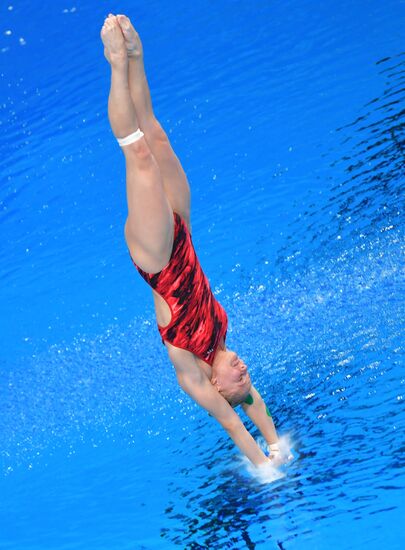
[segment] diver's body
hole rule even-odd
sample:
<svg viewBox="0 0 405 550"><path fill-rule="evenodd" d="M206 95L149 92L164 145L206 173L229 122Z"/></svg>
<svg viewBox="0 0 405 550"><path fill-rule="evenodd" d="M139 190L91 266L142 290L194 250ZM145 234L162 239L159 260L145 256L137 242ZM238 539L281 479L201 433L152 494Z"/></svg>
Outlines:
<svg viewBox="0 0 405 550"><path fill-rule="evenodd" d="M234 352L227 350L225 345L227 318L222 306L217 302L199 265L191 240L190 205L190 188L185 173L172 149L167 136L154 116L149 89L144 71L142 46L138 35L127 17L110 15L105 21L100 35L105 47L105 55L111 66L111 86L108 104L108 113L112 130L122 148L126 162L126 173L128 216L125 226L125 237L132 260L140 273L152 288L158 327L176 373L179 384L194 400L216 418L242 452L255 465L281 461L278 439L272 419L260 395L252 385L245 363ZM265 455L247 430L233 407L240 403L246 413L259 429L269 445L270 458Z"/></svg>

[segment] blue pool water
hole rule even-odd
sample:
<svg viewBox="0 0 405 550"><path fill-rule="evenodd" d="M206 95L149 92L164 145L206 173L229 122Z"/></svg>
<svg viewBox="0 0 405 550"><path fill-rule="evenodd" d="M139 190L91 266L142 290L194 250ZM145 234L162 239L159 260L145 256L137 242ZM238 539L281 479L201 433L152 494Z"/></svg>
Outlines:
<svg viewBox="0 0 405 550"><path fill-rule="evenodd" d="M404 141L403 112L405 61L403 51L404 2L288 0L284 2L128 2L58 0L48 3L9 0L0 6L0 283L0 549L243 549L398 549L404 546L404 422L403 325ZM220 427L180 391L156 329L150 293L130 263L122 233L126 212L123 158L110 132L106 114L109 74L99 38L100 25L109 11L129 13L143 38L146 65L157 115L168 133L191 181L193 241L216 295L227 311L230 323L227 342L249 365L253 380L271 409L279 432L292 440L295 458L282 477L269 485L254 477Z"/></svg>

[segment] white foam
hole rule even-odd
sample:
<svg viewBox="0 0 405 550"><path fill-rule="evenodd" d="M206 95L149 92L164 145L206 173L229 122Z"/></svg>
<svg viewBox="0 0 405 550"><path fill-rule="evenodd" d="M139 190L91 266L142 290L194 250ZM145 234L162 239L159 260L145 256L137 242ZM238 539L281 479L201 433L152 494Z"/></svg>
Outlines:
<svg viewBox="0 0 405 550"><path fill-rule="evenodd" d="M279 445L282 457L286 460L285 464L289 463L294 458L293 449L294 446L288 433L279 438Z"/></svg>
<svg viewBox="0 0 405 550"><path fill-rule="evenodd" d="M280 479L284 478L286 474L271 464L271 462L266 463L260 466L256 467L245 457L242 460L245 467L249 474L253 478L258 482L262 484L268 484Z"/></svg>
<svg viewBox="0 0 405 550"><path fill-rule="evenodd" d="M292 449L293 447L291 440L288 434L286 434L279 438L279 444L281 456L283 463L277 466L269 461L269 462L257 467L256 467L245 457L240 458L243 466L249 474L252 477L261 484L268 484L282 478L286 477L286 468L293 459L294 457ZM267 454L267 445L264 439L260 437L256 441L263 451Z"/></svg>

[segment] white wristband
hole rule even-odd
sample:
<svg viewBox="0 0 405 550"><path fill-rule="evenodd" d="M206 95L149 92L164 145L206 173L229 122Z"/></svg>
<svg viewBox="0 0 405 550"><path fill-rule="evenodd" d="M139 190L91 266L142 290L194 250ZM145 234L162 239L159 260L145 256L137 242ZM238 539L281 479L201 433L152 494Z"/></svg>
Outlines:
<svg viewBox="0 0 405 550"><path fill-rule="evenodd" d="M268 445L268 449L270 453L271 454L280 452L279 444L277 443L272 444Z"/></svg>

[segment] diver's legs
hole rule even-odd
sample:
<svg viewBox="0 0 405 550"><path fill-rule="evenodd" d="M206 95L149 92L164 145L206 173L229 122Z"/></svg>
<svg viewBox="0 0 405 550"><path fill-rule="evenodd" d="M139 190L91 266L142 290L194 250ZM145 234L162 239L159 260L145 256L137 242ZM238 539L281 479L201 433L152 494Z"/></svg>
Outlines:
<svg viewBox="0 0 405 550"><path fill-rule="evenodd" d="M111 127L114 134L118 139L124 137L135 131L138 127L138 123L135 110L132 103L129 91L128 78L128 61L124 47L123 37L119 27L111 19L107 19L105 22L101 32L101 37L105 47L104 53L111 66L111 80L110 91L108 101L108 114Z"/></svg>
<svg viewBox="0 0 405 550"><path fill-rule="evenodd" d="M166 134L154 114L152 104L150 92L144 68L142 44L138 34L127 17L123 15L118 15L117 20L121 27L125 39L129 62L129 84L130 92L140 127L144 133L149 146L159 166L163 181L164 188L173 210L177 212L188 222L190 214L190 187L185 173L179 160L173 150Z"/></svg>
<svg viewBox="0 0 405 550"><path fill-rule="evenodd" d="M128 204L128 218L125 231L129 248L136 263L145 271L157 272L169 261L173 240L173 214L164 191L159 167L144 137L122 148L126 161L127 200ZM112 130L116 138L123 138L135 132L139 128L135 109L130 94L128 82L128 59L123 35L115 18L107 18L101 32L101 37L105 47L105 55L111 66L111 85L108 103L108 114Z"/></svg>

